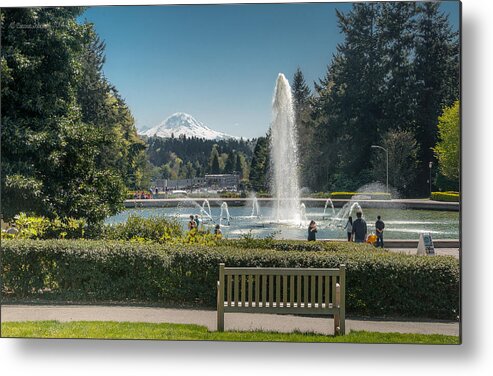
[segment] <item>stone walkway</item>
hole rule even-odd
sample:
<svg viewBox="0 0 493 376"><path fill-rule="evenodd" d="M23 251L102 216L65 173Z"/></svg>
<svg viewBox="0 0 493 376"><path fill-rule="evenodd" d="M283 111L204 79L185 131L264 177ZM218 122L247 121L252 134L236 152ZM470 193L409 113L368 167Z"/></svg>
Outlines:
<svg viewBox="0 0 493 376"><path fill-rule="evenodd" d="M216 312L211 310L174 309L162 308L114 306L76 305L3 305L0 310L2 322L13 321L27 321L54 320L63 322L72 321L106 321L195 324L206 326L210 330L216 330ZM225 330L251 330L260 329L266 331L289 332L297 330L303 332L312 332L326 334L333 334L333 322L332 318L303 317L288 315L225 313ZM430 334L459 335L459 322L419 322L397 321L378 321L356 320L349 319L345 321L347 330L361 330L377 332L392 332Z"/></svg>

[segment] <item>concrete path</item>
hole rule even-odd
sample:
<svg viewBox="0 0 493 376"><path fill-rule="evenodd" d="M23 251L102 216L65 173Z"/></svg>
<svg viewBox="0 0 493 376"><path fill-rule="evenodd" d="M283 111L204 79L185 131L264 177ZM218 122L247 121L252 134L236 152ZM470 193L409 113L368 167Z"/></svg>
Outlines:
<svg viewBox="0 0 493 376"><path fill-rule="evenodd" d="M216 330L216 312L211 310L176 309L162 308L114 306L63 305L3 305L0 312L1 322L14 321L24 321L55 320L63 322L70 321L116 321L160 323L173 323L196 324L205 326L210 330ZM252 330L259 329L267 331L290 332L297 330L304 332L312 332L326 334L333 334L333 322L332 318L304 317L288 315L225 313L225 330ZM459 322L421 322L346 320L346 329L351 330L361 330L379 332L392 332L430 334L459 335Z"/></svg>

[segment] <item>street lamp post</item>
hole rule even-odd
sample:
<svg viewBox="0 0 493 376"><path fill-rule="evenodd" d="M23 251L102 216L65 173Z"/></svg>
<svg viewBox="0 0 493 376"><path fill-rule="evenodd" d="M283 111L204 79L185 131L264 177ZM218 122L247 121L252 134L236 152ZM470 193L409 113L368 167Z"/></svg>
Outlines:
<svg viewBox="0 0 493 376"><path fill-rule="evenodd" d="M386 190L388 194L389 192L389 184L388 179L389 181L389 163L388 154L388 150L384 148L381 146L375 145L371 145L371 148L376 148L384 150L386 154Z"/></svg>
<svg viewBox="0 0 493 376"><path fill-rule="evenodd" d="M432 192L432 181L431 177L433 162L430 161L429 164L429 184L430 198L431 200Z"/></svg>

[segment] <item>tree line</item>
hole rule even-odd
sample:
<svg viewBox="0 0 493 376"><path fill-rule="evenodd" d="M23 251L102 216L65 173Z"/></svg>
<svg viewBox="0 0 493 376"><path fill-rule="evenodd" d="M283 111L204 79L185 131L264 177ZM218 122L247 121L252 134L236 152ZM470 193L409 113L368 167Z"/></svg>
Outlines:
<svg viewBox="0 0 493 376"><path fill-rule="evenodd" d="M154 137L147 139L147 154L151 167L151 179L182 179L198 177L208 174L227 174L238 173L243 179L248 177L253 148L257 140L230 139L220 140L209 140L181 135L177 137L166 138Z"/></svg>
<svg viewBox="0 0 493 376"><path fill-rule="evenodd" d="M326 70L325 75L317 81L311 91L299 67L291 81L299 136L300 176L302 185L314 191L353 191L368 183L386 180L386 152L373 146L380 146L388 151L389 167L389 184L408 196L426 196L429 192L429 174L433 171L432 181L434 188L458 190L459 184L458 175L444 174L438 163L436 146L439 141L438 120L443 111L459 99L459 44L458 33L453 31L446 15L442 12L437 2L384 2L378 3L356 3L348 13L337 12L338 26L344 37ZM254 186L264 189L268 189L268 149L268 134L254 156L251 171L256 171Z"/></svg>

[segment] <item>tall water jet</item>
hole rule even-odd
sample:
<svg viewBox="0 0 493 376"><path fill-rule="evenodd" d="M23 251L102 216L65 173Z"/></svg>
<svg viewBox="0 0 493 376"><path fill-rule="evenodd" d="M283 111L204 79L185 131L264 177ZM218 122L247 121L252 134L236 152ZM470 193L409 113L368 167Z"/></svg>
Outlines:
<svg viewBox="0 0 493 376"><path fill-rule="evenodd" d="M332 209L332 213L334 217L335 215L335 209L332 201L330 198L326 200L324 208L323 217L324 219L325 217L327 208L329 203L330 203Z"/></svg>
<svg viewBox="0 0 493 376"><path fill-rule="evenodd" d="M256 197L254 193L252 196L252 209L250 218L251 217L260 217L260 210L257 197Z"/></svg>
<svg viewBox="0 0 493 376"><path fill-rule="evenodd" d="M225 202L224 201L221 205L220 210L221 208L220 214L219 223L222 227L222 219L226 219L227 221L228 227L230 224L230 215L227 203Z"/></svg>
<svg viewBox="0 0 493 376"><path fill-rule="evenodd" d="M276 201L274 204L274 218L278 221L285 221L298 224L300 221L300 195L298 171L298 140L293 105L291 89L288 81L281 72L277 79L272 105L272 117L270 147L271 145L271 188L273 197Z"/></svg>

